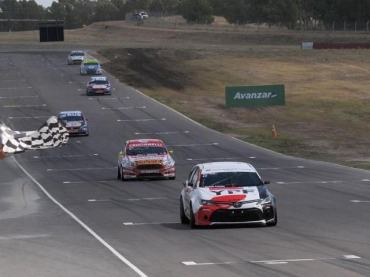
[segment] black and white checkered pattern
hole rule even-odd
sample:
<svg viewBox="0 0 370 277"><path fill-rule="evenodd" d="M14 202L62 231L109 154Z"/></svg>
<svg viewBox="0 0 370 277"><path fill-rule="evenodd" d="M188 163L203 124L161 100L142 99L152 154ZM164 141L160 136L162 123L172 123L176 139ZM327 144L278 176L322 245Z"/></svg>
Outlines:
<svg viewBox="0 0 370 277"><path fill-rule="evenodd" d="M36 131L29 131L25 132L13 131L8 127L4 125L0 125L0 133L1 143L3 147L3 152L5 153L12 154L22 152L26 150L33 149L39 149L55 147L60 146L67 143L69 137L67 129L61 124L56 116L52 116Z"/></svg>

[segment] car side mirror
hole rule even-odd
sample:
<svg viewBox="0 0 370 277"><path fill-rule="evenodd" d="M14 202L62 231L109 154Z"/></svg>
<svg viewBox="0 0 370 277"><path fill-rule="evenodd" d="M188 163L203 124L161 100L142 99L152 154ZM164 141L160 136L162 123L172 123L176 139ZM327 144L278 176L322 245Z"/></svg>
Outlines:
<svg viewBox="0 0 370 277"><path fill-rule="evenodd" d="M124 155L124 153L125 152L121 151L120 150L119 155Z"/></svg>
<svg viewBox="0 0 370 277"><path fill-rule="evenodd" d="M171 154L173 154L175 152L172 150L167 151Z"/></svg>
<svg viewBox="0 0 370 277"><path fill-rule="evenodd" d="M264 183L264 184L268 185L266 184L270 184L270 181L269 180L265 180Z"/></svg>
<svg viewBox="0 0 370 277"><path fill-rule="evenodd" d="M194 187L194 184L190 182L189 183L188 181L187 186Z"/></svg>

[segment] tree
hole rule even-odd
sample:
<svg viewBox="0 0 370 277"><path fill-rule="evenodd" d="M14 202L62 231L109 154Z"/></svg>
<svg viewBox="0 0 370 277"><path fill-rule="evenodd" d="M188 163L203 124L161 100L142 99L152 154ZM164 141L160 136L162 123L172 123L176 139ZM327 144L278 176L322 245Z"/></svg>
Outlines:
<svg viewBox="0 0 370 277"><path fill-rule="evenodd" d="M212 15L213 11L212 7L208 1L209 0L185 0L181 3L180 8L180 13L187 21L188 22L195 23L195 22L203 24L206 23L210 24L214 21L214 17Z"/></svg>

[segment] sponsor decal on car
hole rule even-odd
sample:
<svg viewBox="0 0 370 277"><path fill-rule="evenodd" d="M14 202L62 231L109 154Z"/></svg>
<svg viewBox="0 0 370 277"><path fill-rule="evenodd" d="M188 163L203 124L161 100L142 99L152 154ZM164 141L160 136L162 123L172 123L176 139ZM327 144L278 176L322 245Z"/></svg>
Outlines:
<svg viewBox="0 0 370 277"><path fill-rule="evenodd" d="M137 160L136 163L138 165L153 164L162 164L162 160L158 160L159 159L155 160Z"/></svg>

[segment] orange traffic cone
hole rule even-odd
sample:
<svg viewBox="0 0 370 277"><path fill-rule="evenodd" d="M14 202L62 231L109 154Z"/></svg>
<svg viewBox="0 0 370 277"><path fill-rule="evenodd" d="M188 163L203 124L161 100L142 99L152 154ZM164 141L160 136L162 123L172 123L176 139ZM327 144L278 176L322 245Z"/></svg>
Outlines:
<svg viewBox="0 0 370 277"><path fill-rule="evenodd" d="M275 138L277 137L277 134L274 124L272 126L272 137Z"/></svg>

